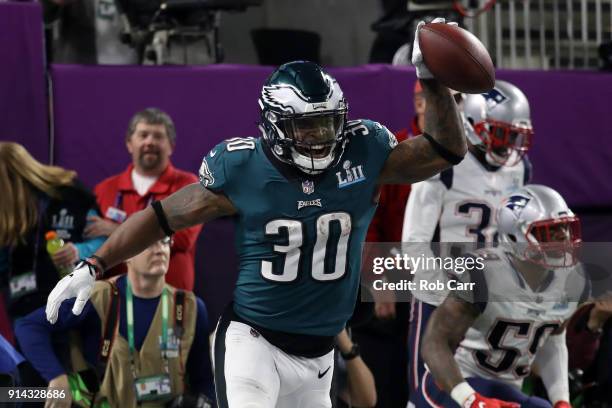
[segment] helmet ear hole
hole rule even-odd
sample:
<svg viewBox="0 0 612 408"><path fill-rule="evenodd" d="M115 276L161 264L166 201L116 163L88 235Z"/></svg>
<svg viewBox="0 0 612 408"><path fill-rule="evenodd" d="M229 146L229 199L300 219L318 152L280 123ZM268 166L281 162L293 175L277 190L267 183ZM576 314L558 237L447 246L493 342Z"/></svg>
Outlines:
<svg viewBox="0 0 612 408"><path fill-rule="evenodd" d="M508 234L508 236L511 241L516 243L517 241L517 239L515 235L513 234Z"/></svg>

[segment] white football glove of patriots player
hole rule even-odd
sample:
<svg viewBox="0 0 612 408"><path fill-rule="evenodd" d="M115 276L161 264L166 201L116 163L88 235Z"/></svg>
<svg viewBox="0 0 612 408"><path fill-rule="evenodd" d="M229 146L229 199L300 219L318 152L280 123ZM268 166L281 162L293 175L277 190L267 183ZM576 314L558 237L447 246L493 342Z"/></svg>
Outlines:
<svg viewBox="0 0 612 408"><path fill-rule="evenodd" d="M76 315L80 314L90 296L96 280L96 270L94 266L87 261L80 261L74 268L72 272L59 281L49 295L48 298L45 312L48 321L53 324L57 321L59 308L64 300L76 297L76 300L72 309L72 313Z"/></svg>
<svg viewBox="0 0 612 408"><path fill-rule="evenodd" d="M417 77L420 79L430 79L434 78L433 74L429 70L425 64L423 58L420 48L419 41L419 31L421 27L425 25L425 21L420 21L417 25L415 32L413 45L412 56L411 61L414 66L416 70ZM456 26L459 25L455 22L446 23L446 19L439 17L431 21L431 23L444 23Z"/></svg>

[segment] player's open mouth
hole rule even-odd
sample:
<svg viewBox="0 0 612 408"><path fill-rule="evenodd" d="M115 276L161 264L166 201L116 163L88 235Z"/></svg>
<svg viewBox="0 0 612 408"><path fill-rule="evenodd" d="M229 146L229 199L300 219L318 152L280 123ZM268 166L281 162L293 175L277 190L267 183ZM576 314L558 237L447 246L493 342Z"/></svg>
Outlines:
<svg viewBox="0 0 612 408"><path fill-rule="evenodd" d="M330 147L329 145L315 145L310 148L310 153L316 158L324 157L329 153Z"/></svg>
<svg viewBox="0 0 612 408"><path fill-rule="evenodd" d="M296 146L296 150L301 154L311 157L315 159L322 158L326 157L331 152L331 146L328 144L320 144L316 145L310 145Z"/></svg>

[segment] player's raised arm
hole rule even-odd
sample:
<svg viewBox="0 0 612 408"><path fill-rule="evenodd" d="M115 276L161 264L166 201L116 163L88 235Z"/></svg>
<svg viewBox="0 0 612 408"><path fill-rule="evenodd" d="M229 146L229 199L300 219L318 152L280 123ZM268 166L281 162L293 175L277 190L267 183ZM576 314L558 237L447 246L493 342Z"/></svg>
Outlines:
<svg viewBox="0 0 612 408"><path fill-rule="evenodd" d="M379 182L383 184L394 184L411 183L423 180L436 174L442 170L460 162L468 150L462 127L458 109L449 89L440 84L426 66L424 62L419 43L419 31L425 23L421 22L417 27L413 45L412 62L416 69L417 76L422 84L427 104L424 133L420 136L409 139L399 144L390 154L380 175ZM437 19L433 22L444 23L444 19Z"/></svg>
<svg viewBox="0 0 612 408"><path fill-rule="evenodd" d="M80 314L89 296L96 278L102 275L103 271L138 254L158 240L179 230L215 219L222 216L234 214L235 210L234 206L224 195L214 193L203 187L198 182L184 187L168 197L132 215L111 234L108 239L91 258L78 264L72 273L61 279L49 295L46 308L47 319L52 323L56 321L59 308L63 301L70 298L77 297L73 310L74 314Z"/></svg>
<svg viewBox="0 0 612 408"><path fill-rule="evenodd" d="M397 145L390 154L381 173L379 180L381 184L395 184L412 183L426 179L455 164L459 163L467 152L467 146L456 104L449 90L433 79L425 80L421 79L427 102L424 135L410 138Z"/></svg>

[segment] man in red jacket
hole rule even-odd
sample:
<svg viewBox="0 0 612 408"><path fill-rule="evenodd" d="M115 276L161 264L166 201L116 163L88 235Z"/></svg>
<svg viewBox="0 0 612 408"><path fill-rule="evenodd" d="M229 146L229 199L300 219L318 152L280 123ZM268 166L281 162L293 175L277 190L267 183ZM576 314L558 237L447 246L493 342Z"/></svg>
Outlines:
<svg viewBox="0 0 612 408"><path fill-rule="evenodd" d="M135 114L130 121L126 137L126 147L132 158L132 162L124 172L106 179L97 185L94 190L104 218L95 217L85 230L86 236L109 236L128 216L144 208L152 202L163 199L186 185L197 182L197 178L194 174L179 170L173 167L169 160L176 142L176 132L172 119L164 112L156 108L149 108ZM195 244L202 226L197 226L176 233L173 237L169 270L165 280L174 287L192 291L194 286L194 268Z"/></svg>

